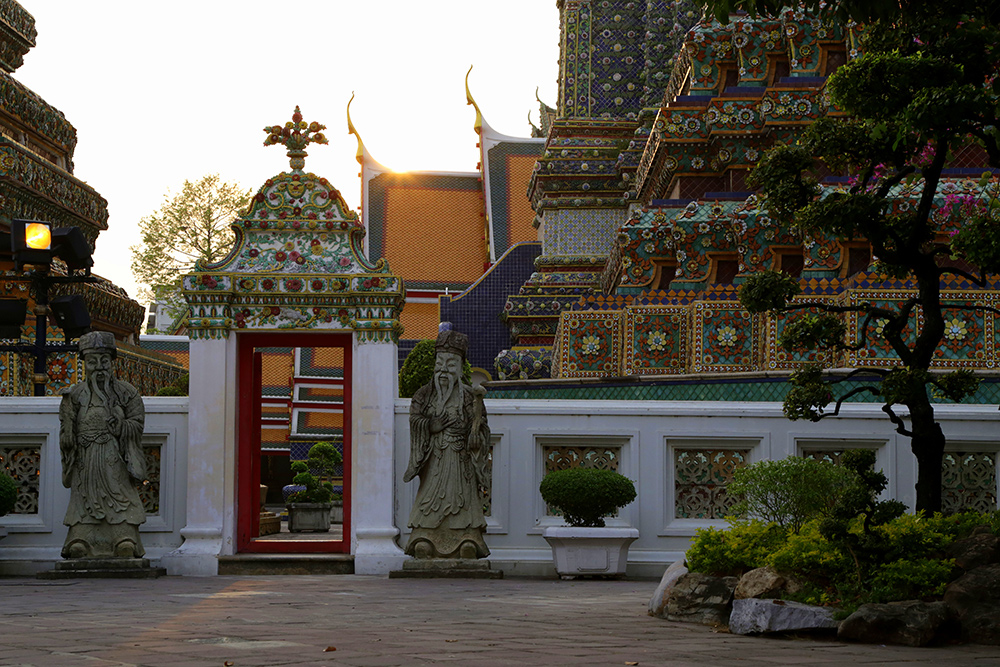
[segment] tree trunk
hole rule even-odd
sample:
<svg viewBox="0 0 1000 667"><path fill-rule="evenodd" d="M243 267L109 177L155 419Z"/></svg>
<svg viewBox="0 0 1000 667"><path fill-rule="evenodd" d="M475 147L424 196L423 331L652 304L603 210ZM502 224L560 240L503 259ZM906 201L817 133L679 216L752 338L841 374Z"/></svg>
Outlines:
<svg viewBox="0 0 1000 667"><path fill-rule="evenodd" d="M918 469L916 488L916 510L930 513L942 511L942 463L946 439L940 426L935 420L933 408L928 399L910 405L911 429L911 450L917 459Z"/></svg>

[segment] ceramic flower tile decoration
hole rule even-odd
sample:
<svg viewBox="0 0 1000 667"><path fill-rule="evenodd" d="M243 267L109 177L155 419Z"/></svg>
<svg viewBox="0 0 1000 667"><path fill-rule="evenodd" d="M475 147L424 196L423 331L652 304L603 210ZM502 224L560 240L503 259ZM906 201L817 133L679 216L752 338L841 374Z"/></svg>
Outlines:
<svg viewBox="0 0 1000 667"><path fill-rule="evenodd" d="M234 329L317 329L357 331L362 341L397 340L400 332L399 315L406 294L400 277L391 274L384 258L371 263L364 254L362 242L365 233L356 213L349 210L339 192L324 178L303 171L306 145L326 142L321 124L304 122L297 106L291 122L264 128L268 135L264 145L285 145L292 169L267 180L256 194L248 211L234 224L235 246L226 258L215 264L196 263L194 272L184 277L184 294L190 306L189 327L191 338L221 338Z"/></svg>

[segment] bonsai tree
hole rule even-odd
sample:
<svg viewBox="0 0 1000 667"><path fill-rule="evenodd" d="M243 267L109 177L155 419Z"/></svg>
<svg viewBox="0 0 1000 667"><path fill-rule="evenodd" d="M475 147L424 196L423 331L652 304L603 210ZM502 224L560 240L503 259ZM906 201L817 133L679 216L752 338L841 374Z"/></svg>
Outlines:
<svg viewBox="0 0 1000 667"><path fill-rule="evenodd" d="M609 470L582 468L574 468L550 472L540 483L540 491L544 501L561 512L565 520L570 526L583 527L605 527L604 517L616 513L618 509L627 505L635 499L636 493L633 482L619 473Z"/></svg>
<svg viewBox="0 0 1000 667"><path fill-rule="evenodd" d="M0 471L0 516L4 516L15 509L18 492L18 486L15 480L10 477L7 473Z"/></svg>
<svg viewBox="0 0 1000 667"><path fill-rule="evenodd" d="M343 461L342 455L331 442L322 441L315 444L309 451L307 461L294 461L290 467L294 475L293 484L306 487L289 495L288 502L293 503L328 503L334 499L335 493L333 484L328 478L336 476L337 468Z"/></svg>
<svg viewBox="0 0 1000 667"><path fill-rule="evenodd" d="M419 388L431 381L435 362L435 340L428 339L419 341L411 352L407 356L399 373L399 392L401 398L411 398ZM463 382L471 386L471 365L466 359L463 363Z"/></svg>
<svg viewBox="0 0 1000 667"><path fill-rule="evenodd" d="M878 273L910 282L910 290L898 297L835 305L819 300L792 300L800 291L799 281L773 271L753 275L743 283L739 300L750 313L815 312L786 327L780 343L790 351L845 350L868 352L877 347L895 354L897 364L860 366L848 377L829 375L821 365L809 365L795 374L784 404L788 418L817 420L838 414L843 401L866 395L883 404L882 409L900 434L909 437L918 465L915 508L929 512L941 511L943 455L946 439L935 413L932 396L959 401L977 391L978 379L966 368L935 375L931 364L944 354L943 347L975 343L964 322L997 310L972 295L968 300L947 297L943 287L953 276L992 290L1000 270L1000 237L997 233L1000 189L991 170L959 195L944 187L945 168L963 167L969 155L979 165L1000 169L1000 139L997 102L1000 84L1000 20L992 5L968 0L940 3L844 0L804 0L807 8L865 24L861 52L830 75L825 88L835 105L851 117L828 117L814 123L795 144L779 145L769 151L753 171L753 184L760 187L772 220L806 239L834 237L869 242ZM776 16L787 3L777 0L711 0L709 9L725 20L731 10ZM822 188L819 182L827 174L848 178L844 188ZM856 333L845 326L848 315L858 322ZM854 386L834 386L844 380L853 380Z"/></svg>

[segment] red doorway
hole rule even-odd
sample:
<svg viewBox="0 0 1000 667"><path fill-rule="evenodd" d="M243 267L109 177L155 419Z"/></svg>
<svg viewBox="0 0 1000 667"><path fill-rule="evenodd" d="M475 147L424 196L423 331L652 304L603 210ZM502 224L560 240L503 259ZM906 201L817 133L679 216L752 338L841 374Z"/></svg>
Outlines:
<svg viewBox="0 0 1000 667"><path fill-rule="evenodd" d="M243 333L237 335L238 370L236 493L237 553L349 553L351 530L351 420L352 334L298 333ZM275 397L268 397L264 381L265 352L286 347L294 355L288 404L290 437L299 437L299 447L308 446L309 439L295 436L296 420L302 420L295 408L297 396L295 383L299 357L303 349L312 353L321 350L335 357L342 366L342 373L335 379L314 378L309 384L317 392L342 396L336 408L319 411L337 422L338 427L330 430L330 439L341 439L343 459L342 473L343 518L338 530L330 533L286 534L264 537L260 536L261 455L273 458L282 454L281 450L262 450L262 434L267 432L265 405L274 405Z"/></svg>

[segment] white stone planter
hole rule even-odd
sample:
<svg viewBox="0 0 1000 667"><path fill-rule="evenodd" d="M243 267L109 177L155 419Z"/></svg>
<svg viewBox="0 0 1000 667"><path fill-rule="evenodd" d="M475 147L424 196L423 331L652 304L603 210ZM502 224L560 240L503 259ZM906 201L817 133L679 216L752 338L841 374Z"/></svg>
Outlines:
<svg viewBox="0 0 1000 667"><path fill-rule="evenodd" d="M329 531L332 503L289 503L286 507L288 511L289 523L288 528L290 532L318 531L323 532Z"/></svg>
<svg viewBox="0 0 1000 667"><path fill-rule="evenodd" d="M330 516L330 520L332 524L339 524L343 523L344 517L343 501L334 500L332 503L332 508Z"/></svg>
<svg viewBox="0 0 1000 667"><path fill-rule="evenodd" d="M561 578L571 578L579 576L624 576L626 571L628 550L631 543L639 537L637 528L552 526L544 529L542 535L552 548L555 567Z"/></svg>

